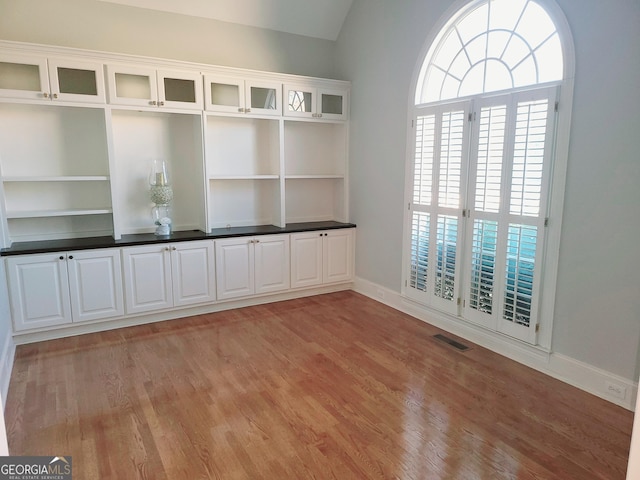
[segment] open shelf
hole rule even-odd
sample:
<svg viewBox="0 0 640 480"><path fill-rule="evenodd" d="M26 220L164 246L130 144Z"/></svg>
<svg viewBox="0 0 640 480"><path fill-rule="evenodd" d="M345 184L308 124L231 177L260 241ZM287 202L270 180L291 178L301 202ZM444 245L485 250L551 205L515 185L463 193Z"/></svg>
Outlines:
<svg viewBox="0 0 640 480"><path fill-rule="evenodd" d="M112 111L112 120L116 183L118 187L118 207L115 214L116 231L118 235L154 232L156 227L150 214L153 204L150 199L149 174L154 159L164 159L168 165L173 191L172 212L173 230L205 229L205 199L203 190L204 180L202 149L202 127L200 114L138 111L117 109Z"/></svg>
<svg viewBox="0 0 640 480"><path fill-rule="evenodd" d="M292 178L285 181L285 217L286 223L312 222L323 221L336 221L345 222L347 217L345 209L345 180L340 178Z"/></svg>
<svg viewBox="0 0 640 480"><path fill-rule="evenodd" d="M281 209L280 186L279 180L238 179L233 181L221 180L210 180L209 185L209 221L210 229L242 226L271 225L281 225Z"/></svg>
<svg viewBox="0 0 640 480"><path fill-rule="evenodd" d="M271 119L232 117L209 115L206 121L206 152L207 173L210 178L232 178L271 177L280 175L279 121Z"/></svg>
<svg viewBox="0 0 640 480"><path fill-rule="evenodd" d="M339 123L325 123L288 120L284 122L284 161L286 178L341 178L345 176L347 150L346 137L346 125Z"/></svg>

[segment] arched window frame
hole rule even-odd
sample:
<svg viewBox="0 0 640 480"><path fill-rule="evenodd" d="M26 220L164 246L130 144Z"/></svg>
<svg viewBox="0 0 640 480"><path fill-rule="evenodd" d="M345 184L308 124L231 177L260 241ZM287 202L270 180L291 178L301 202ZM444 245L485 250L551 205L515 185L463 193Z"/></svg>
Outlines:
<svg viewBox="0 0 640 480"><path fill-rule="evenodd" d="M563 54L563 78L559 81L550 83L559 86L558 107L555 127L556 131L555 142L547 205L548 223L545 229L545 250L542 261L540 296L542 300L538 310L539 328L535 350L551 351L551 346L560 246L560 240L568 156L575 69L575 53L572 36L566 17L554 0L535 0L547 13L556 26ZM423 67L431 51L448 31L449 27L458 19L461 12L467 12L487 0L458 0L444 13L433 27L423 46L415 67L408 99L408 116L407 159L405 197L405 206L412 202L414 174L413 167L414 154L413 147L415 139L412 124L416 116L416 111L423 105L416 105L417 90L422 81ZM412 223L409 212L405 217L403 251L403 295L406 296L406 281L409 277L409 267L411 232ZM457 322L453 316L439 315L453 330L479 340L486 337L476 335L477 329ZM456 98L427 104L435 105L502 94L524 89L509 89L503 92L493 92L461 98ZM500 337L506 345L513 344L513 341ZM532 85L535 89L541 85Z"/></svg>

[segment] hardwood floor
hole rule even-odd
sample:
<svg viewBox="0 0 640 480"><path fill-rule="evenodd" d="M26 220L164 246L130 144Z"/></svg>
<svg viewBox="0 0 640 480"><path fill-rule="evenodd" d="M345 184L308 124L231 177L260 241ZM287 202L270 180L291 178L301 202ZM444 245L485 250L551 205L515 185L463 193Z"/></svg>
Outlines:
<svg viewBox="0 0 640 480"><path fill-rule="evenodd" d="M340 479L624 479L632 425L632 413L477 346L462 353L432 337L441 331L351 291L308 298L18 347L6 410L11 455L72 455L75 479Z"/></svg>

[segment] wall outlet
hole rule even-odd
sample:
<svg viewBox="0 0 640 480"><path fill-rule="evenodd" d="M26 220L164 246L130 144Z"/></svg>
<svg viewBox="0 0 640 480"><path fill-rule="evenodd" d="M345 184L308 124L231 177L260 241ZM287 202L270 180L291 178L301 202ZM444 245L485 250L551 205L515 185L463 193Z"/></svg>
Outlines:
<svg viewBox="0 0 640 480"><path fill-rule="evenodd" d="M615 398L622 400L626 398L627 387L620 384L614 383L605 380L605 390L608 395Z"/></svg>

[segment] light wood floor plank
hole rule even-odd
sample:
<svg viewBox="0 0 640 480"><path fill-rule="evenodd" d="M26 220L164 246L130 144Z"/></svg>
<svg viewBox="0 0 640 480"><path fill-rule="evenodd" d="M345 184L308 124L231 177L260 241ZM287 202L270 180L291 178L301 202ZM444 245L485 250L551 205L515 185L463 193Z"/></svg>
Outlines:
<svg viewBox="0 0 640 480"><path fill-rule="evenodd" d="M633 417L632 413L468 342L470 349L461 353L433 338L440 330L350 291L17 347L6 410L11 455L71 455L77 479L296 479L457 479L624 479Z"/></svg>

